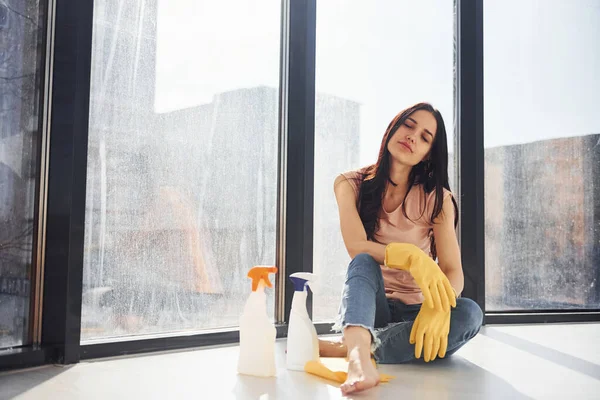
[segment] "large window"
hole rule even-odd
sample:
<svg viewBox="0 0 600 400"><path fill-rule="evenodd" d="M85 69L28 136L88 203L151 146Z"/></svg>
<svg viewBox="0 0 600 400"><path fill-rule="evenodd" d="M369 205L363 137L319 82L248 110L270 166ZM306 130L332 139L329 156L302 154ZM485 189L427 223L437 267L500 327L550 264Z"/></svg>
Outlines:
<svg viewBox="0 0 600 400"><path fill-rule="evenodd" d="M600 115L598 111L600 87L600 2L593 0L512 1L484 1L485 155L486 308L490 311L545 309L581 309L600 308Z"/></svg>
<svg viewBox="0 0 600 400"><path fill-rule="evenodd" d="M251 285L245 273L256 264L275 265L278 149L278 94L281 1L127 0L95 0L94 18L83 290L82 341L119 336L166 333L236 326ZM269 311L273 316L273 290L268 289Z"/></svg>
<svg viewBox="0 0 600 400"><path fill-rule="evenodd" d="M23 345L29 341L30 307L33 270L33 252L36 192L37 188L40 130L40 104L44 26L40 2L35 0L0 2L0 348Z"/></svg>
<svg viewBox="0 0 600 400"><path fill-rule="evenodd" d="M333 182L338 174L374 163L387 125L400 110L420 101L429 101L440 110L444 118L449 136L449 151L453 153L454 99L454 7L452 1L439 0L413 2L392 0L371 2L331 0L317 2L315 167L314 210L314 271L322 282L326 282L315 296L313 313L315 321L332 321L337 314L345 272L350 259L347 253L340 233L338 211L333 192ZM450 175L454 174L454 157L450 156Z"/></svg>

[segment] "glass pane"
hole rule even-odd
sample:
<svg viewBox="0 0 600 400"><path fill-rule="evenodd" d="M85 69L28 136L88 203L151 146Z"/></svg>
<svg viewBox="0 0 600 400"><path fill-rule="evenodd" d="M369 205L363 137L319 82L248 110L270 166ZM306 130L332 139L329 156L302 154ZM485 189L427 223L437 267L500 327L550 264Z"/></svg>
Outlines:
<svg viewBox="0 0 600 400"><path fill-rule="evenodd" d="M275 265L276 234L280 1L268 0L255 2L235 1L100 0L94 2L93 48L86 216L82 340L187 331L236 326L252 284L245 274L255 264ZM268 289L268 312L273 316L274 289Z"/></svg>
<svg viewBox="0 0 600 400"><path fill-rule="evenodd" d="M600 308L600 116L598 110L600 87L600 2L592 0L514 1L488 1L484 2L485 110L485 156L486 308L493 311L540 309L583 309Z"/></svg>
<svg viewBox="0 0 600 400"><path fill-rule="evenodd" d="M38 153L40 104L43 45L43 31L40 4L37 0L0 2L0 232L0 348L23 345L28 343L29 315L31 289L35 205L38 171Z"/></svg>
<svg viewBox="0 0 600 400"><path fill-rule="evenodd" d="M452 1L436 0L414 2L389 0L373 2L331 0L318 2L317 11L315 165L314 224L314 271L325 284L314 297L313 315L316 321L332 321L337 315L345 272L350 259L344 245L339 226L338 210L333 191L333 182L340 173L372 164L376 161L380 145L387 126L399 111L419 101L429 101L442 112L448 132L449 150L453 154L454 96L454 7ZM451 155L449 173L454 174L453 159Z"/></svg>

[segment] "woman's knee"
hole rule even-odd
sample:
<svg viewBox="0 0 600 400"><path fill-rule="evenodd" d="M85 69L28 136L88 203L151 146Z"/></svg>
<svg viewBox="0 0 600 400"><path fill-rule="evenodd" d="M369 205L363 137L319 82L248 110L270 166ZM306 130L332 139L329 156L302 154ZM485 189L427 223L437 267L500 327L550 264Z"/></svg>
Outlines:
<svg viewBox="0 0 600 400"><path fill-rule="evenodd" d="M354 257L350 263L349 268L354 268L363 267L372 268L379 267L378 263L370 254L366 253L359 253Z"/></svg>
<svg viewBox="0 0 600 400"><path fill-rule="evenodd" d="M452 312L453 319L452 323L460 325L463 331L470 332L474 332L473 336L479 331L483 323L483 312L476 302L468 298L459 298L457 301L457 306Z"/></svg>
<svg viewBox="0 0 600 400"><path fill-rule="evenodd" d="M353 258L349 265L348 270L348 277L358 274L363 275L370 275L377 276L381 274L379 263L370 255L367 253L360 253Z"/></svg>

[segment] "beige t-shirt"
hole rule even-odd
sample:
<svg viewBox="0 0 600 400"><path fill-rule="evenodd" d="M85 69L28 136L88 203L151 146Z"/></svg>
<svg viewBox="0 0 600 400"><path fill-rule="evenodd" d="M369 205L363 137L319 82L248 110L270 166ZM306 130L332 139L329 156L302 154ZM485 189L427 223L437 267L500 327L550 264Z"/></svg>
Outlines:
<svg viewBox="0 0 600 400"><path fill-rule="evenodd" d="M430 237L433 233L433 225L430 220L435 202L435 191L426 194L421 185L414 185L406 197L406 213L410 219L406 218L402 210L402 204L396 209L388 213L382 207L380 211L379 229L375 235L375 239L380 243L386 245L393 242L408 243L415 245L431 256ZM388 298L399 300L406 304L421 304L424 298L421 291L409 272L390 268L381 265L386 294ZM358 197L361 182L363 169L342 173L346 178L353 188ZM444 189L444 200L451 195L450 191Z"/></svg>

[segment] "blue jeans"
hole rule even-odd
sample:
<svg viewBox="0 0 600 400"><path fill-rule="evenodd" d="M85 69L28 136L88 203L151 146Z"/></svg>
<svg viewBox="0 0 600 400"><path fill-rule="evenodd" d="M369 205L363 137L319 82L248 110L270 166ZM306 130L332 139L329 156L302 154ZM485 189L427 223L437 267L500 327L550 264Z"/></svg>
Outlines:
<svg viewBox="0 0 600 400"><path fill-rule="evenodd" d="M415 345L409 343L411 329L420 309L420 304L408 305L396 300L388 300L385 294L384 284L380 265L369 254L359 254L351 262L348 268L341 302L338 327L344 328L348 326L360 326L369 330L373 336L373 352L377 362L383 364L393 364L409 362L415 360ZM451 355L477 334L482 326L483 314L480 307L472 300L465 298L458 298L456 307L451 310L450 328L446 356Z"/></svg>

